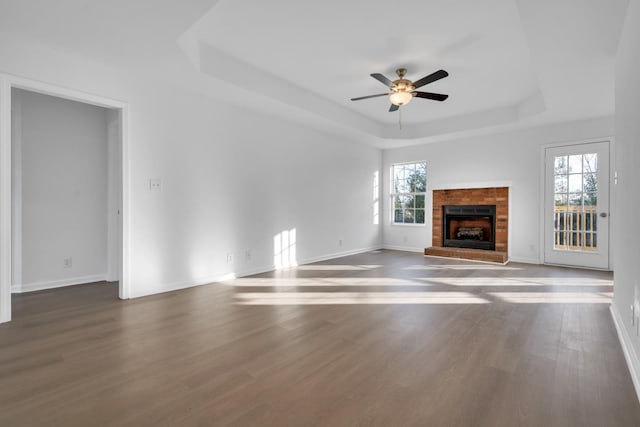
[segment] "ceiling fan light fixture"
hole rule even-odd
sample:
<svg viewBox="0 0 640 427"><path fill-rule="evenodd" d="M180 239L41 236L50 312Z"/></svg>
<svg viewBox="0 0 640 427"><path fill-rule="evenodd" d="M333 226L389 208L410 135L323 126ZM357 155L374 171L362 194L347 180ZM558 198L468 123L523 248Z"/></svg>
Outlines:
<svg viewBox="0 0 640 427"><path fill-rule="evenodd" d="M396 92L392 92L389 96L390 101L393 105L402 106L407 104L412 100L413 96L410 92L402 91L398 91Z"/></svg>
<svg viewBox="0 0 640 427"><path fill-rule="evenodd" d="M399 107L408 104L414 97L438 101L445 101L449 95L428 92L416 91L416 89L444 78L450 75L444 70L439 70L413 82L404 78L407 70L403 68L400 68L395 71L399 78L394 81L377 72L369 75L386 86L389 90L387 93L351 98L351 101L357 101L372 98L387 96L392 104L388 112L394 112L399 110Z"/></svg>

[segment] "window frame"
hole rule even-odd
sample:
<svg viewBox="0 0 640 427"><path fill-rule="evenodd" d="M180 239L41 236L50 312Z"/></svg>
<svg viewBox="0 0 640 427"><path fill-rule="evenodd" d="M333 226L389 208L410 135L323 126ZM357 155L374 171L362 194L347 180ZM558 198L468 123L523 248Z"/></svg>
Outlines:
<svg viewBox="0 0 640 427"><path fill-rule="evenodd" d="M417 160L419 161L400 162L391 164L389 169L390 175L390 184L389 199L390 204L389 215L389 224L393 226L425 227L427 220L426 216L427 206L427 175L428 173L426 160ZM416 166L420 164L424 166L424 191L396 192L396 183L395 178L396 172L396 168L400 166L412 165ZM403 222L397 222L396 221L396 209L395 202L397 196L413 197L415 202L416 196L422 196L424 201L421 207L416 207L415 205L409 209L413 210L414 214L421 209L423 212L422 216L423 222L408 222L404 222L405 217L403 212ZM418 216L414 215L414 221ZM403 211L408 208L402 207Z"/></svg>

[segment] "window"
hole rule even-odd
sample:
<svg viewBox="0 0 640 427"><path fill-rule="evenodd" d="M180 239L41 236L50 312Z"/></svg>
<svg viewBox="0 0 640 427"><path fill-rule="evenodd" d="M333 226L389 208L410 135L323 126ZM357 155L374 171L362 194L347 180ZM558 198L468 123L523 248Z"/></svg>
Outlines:
<svg viewBox="0 0 640 427"><path fill-rule="evenodd" d="M425 224L425 218L426 176L426 162L418 162L414 163L393 164L391 168L391 190L392 224Z"/></svg>
<svg viewBox="0 0 640 427"><path fill-rule="evenodd" d="M554 161L554 200L554 250L572 250L597 251L597 197L598 193L597 170L598 153L593 153L555 156Z"/></svg>

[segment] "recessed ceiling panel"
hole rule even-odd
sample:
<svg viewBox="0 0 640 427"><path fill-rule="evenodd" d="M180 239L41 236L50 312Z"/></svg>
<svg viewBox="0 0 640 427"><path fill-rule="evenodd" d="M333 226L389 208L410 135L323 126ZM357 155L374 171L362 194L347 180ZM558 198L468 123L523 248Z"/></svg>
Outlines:
<svg viewBox="0 0 640 427"><path fill-rule="evenodd" d="M377 0L362 2L326 0L320 2L241 0L222 0L198 23L197 31L201 41L269 73L276 75L294 84L382 123L395 123L399 113L388 113L389 102L385 97L353 102L349 98L386 92L385 86L368 75L375 72L382 73L393 81L396 67L408 68L407 79L416 80L439 69L446 69L451 76L420 89L451 95L445 103L416 98L403 109L403 123L419 123L516 105L537 91L537 81L531 70L528 50L517 9L512 0L443 0L391 2Z"/></svg>

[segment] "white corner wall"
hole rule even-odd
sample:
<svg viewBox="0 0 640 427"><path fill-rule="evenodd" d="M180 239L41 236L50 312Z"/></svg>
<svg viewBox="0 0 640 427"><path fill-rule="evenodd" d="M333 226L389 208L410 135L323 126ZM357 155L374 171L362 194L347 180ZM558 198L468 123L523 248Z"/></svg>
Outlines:
<svg viewBox="0 0 640 427"><path fill-rule="evenodd" d="M106 276L107 244L107 109L27 91L12 89L13 128L14 178L14 201L21 201L21 210L14 209L14 230L21 239L14 239L14 254L20 250L20 256L14 256L14 291L28 291L105 280ZM63 260L71 257L71 266L65 267Z"/></svg>
<svg viewBox="0 0 640 427"><path fill-rule="evenodd" d="M616 116L615 120L616 146L614 169L618 175L618 183L613 187L617 202L613 234L614 249L616 253L614 279L614 296L611 308L636 389L640 397L640 339L637 325L640 318L640 243L636 237L640 232L640 224L637 215L640 210L640 193L637 188L640 180L640 78L640 0L630 0L624 28L622 34L616 61ZM632 321L635 312L635 326Z"/></svg>
<svg viewBox="0 0 640 427"><path fill-rule="evenodd" d="M542 161L543 146L556 143L577 142L600 138L610 138L613 134L613 117L559 124L503 133L430 143L416 146L387 150L383 152L383 173L382 178L383 194L389 194L391 164L421 160L427 161L427 196L425 226L391 225L390 200L384 197L382 217L384 247L420 252L431 245L432 189L504 186L510 187L509 246L510 260L531 263L540 263L542 259L540 234Z"/></svg>

